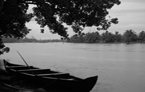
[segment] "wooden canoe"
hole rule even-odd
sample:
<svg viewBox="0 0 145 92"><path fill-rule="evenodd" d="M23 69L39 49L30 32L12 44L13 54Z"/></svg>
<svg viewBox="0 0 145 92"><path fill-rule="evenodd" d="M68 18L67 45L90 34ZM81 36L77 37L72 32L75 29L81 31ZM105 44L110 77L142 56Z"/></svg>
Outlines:
<svg viewBox="0 0 145 92"><path fill-rule="evenodd" d="M5 61L5 65L6 71L10 74L15 76L16 77L12 79L16 83L11 83L14 85L16 85L28 87L37 89L38 88L42 88L46 90L48 92L90 92L92 88L93 88L97 81L98 77L99 76L95 76L84 79L73 76L68 73L64 73L56 71L52 71L51 69L42 69L35 67L31 66L27 67L29 66L15 64Z"/></svg>

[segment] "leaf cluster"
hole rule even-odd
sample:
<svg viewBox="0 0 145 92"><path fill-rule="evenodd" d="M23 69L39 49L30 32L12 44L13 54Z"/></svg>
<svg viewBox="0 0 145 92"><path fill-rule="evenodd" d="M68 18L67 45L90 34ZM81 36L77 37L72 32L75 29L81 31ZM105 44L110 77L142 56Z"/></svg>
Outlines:
<svg viewBox="0 0 145 92"><path fill-rule="evenodd" d="M18 1L20 0L5 0L3 6L2 10L0 12L0 36L5 36L20 38L25 36L30 30L27 29L25 25L26 22L30 21L30 20L32 16L32 14L26 14L28 8L28 4L20 2ZM28 31L23 31L26 30Z"/></svg>
<svg viewBox="0 0 145 92"><path fill-rule="evenodd" d="M111 23L117 24L119 19L115 18L106 19L106 16L109 14L108 9L111 9L115 4L119 5L121 1L117 0L44 0L33 0L33 3L36 3L36 7L33 8L37 23L41 25L42 29L43 28L47 25L50 29L52 33L57 33L62 36L67 37L68 35L66 31L68 29L63 25L66 24L70 26L71 26L74 31L79 33L80 32L86 27L96 26L98 29L99 30L107 30L111 25Z"/></svg>

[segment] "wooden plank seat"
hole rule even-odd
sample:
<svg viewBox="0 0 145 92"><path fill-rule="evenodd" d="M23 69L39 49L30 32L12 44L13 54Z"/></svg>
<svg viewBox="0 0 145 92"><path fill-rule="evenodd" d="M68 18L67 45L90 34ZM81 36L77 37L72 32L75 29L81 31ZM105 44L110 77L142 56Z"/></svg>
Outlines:
<svg viewBox="0 0 145 92"><path fill-rule="evenodd" d="M37 76L43 76L56 75L69 75L69 73L53 73L51 74L37 74Z"/></svg>
<svg viewBox="0 0 145 92"><path fill-rule="evenodd" d="M31 71L30 76L31 74L34 75L43 77L47 77L50 76L48 77L54 76L52 77L57 76L69 76L69 73L59 73L61 72L57 73L53 73L43 74L38 74L33 72L35 71ZM29 73L21 71L23 72L20 73L24 73L29 75Z"/></svg>
<svg viewBox="0 0 145 92"><path fill-rule="evenodd" d="M70 78L69 73L54 73L50 74L37 74L37 76L45 77L49 77L62 78Z"/></svg>
<svg viewBox="0 0 145 92"><path fill-rule="evenodd" d="M23 74L28 75L31 76L35 77L33 76L46 78L52 79L56 79L67 80L73 80L74 78L69 76L69 73L60 73L46 74L31 74L23 72L21 73Z"/></svg>
<svg viewBox="0 0 145 92"><path fill-rule="evenodd" d="M46 74L49 73L47 74L54 73L58 73L53 71L52 71L49 69L28 69L26 70L17 70L20 72L30 73L41 74Z"/></svg>
<svg viewBox="0 0 145 92"><path fill-rule="evenodd" d="M17 70L21 70L33 68L33 66L28 66L30 67L24 66L6 66L6 68L8 68Z"/></svg>

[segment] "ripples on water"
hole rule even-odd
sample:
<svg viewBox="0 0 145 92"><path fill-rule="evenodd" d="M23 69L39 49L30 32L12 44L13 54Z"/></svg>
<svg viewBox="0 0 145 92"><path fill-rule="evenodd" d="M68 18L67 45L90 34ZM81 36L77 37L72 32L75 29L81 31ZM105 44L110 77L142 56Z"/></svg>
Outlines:
<svg viewBox="0 0 145 92"><path fill-rule="evenodd" d="M5 44L10 47L11 47L11 51L9 54L5 54L4 57L10 60L10 62L24 64L22 60L19 56L16 51L19 51L25 59L29 65L33 65L42 68L50 68L56 70L62 71L63 72L67 72L71 73L71 74L79 77L84 78L91 76L98 75L99 77L97 84L95 86L91 92L145 92L145 44L134 44L130 45L120 44L86 44L58 43L15 43L13 44Z"/></svg>

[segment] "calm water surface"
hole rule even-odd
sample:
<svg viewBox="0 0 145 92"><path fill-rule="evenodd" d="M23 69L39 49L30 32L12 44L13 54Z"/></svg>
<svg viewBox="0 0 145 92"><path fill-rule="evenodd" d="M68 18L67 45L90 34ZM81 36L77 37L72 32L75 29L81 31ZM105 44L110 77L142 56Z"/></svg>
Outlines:
<svg viewBox="0 0 145 92"><path fill-rule="evenodd" d="M86 78L91 76L98 75L99 77L97 84L95 86L91 92L145 92L145 44L134 44L130 45L120 44L86 44L58 43L15 43L11 44L7 44L5 45L11 47L11 49L10 53L4 55L4 58L6 58L11 62L15 63L24 64L24 63L20 57L17 53L17 51L19 51L25 59L29 65L33 65L42 68L49 68L60 71L65 72L67 72L71 74L82 78Z"/></svg>

